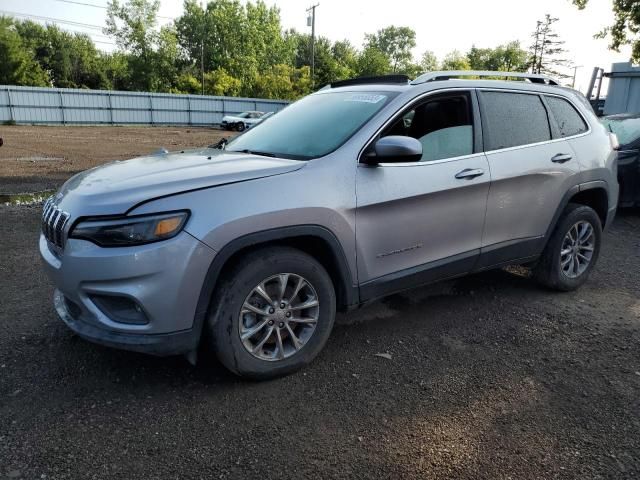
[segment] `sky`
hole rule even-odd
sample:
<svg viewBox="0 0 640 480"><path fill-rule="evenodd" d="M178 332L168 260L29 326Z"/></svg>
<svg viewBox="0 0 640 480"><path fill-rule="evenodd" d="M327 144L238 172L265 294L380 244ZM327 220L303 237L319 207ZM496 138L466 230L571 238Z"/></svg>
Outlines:
<svg viewBox="0 0 640 480"><path fill-rule="evenodd" d="M478 47L492 47L514 40L519 40L525 49L532 43L530 36L538 19L543 19L546 13L559 18L555 28L566 42L567 58L580 67L577 71L576 88L584 92L588 84L593 68L597 66L609 71L611 63L628 61L631 49L625 48L619 53L608 50L608 40L593 39L594 34L613 22L612 0L590 0L588 7L580 12L569 0L448 0L443 1L423 0L314 0L320 4L316 11L316 34L335 40L347 39L357 47L361 47L366 33L370 33L390 25L409 26L416 31L417 46L413 53L418 59L425 50L432 50L440 59L454 49L465 52L474 44ZM99 26L104 25L106 10L59 0L0 0L0 14L17 13L47 17ZM265 0L267 4L280 7L283 27L309 32L306 21L306 10L313 0ZM160 16L159 23L164 24L182 13L182 1L161 0ZM60 24L63 28L90 33L101 49L111 50L115 47L98 29ZM71 0L105 7L109 0Z"/></svg>

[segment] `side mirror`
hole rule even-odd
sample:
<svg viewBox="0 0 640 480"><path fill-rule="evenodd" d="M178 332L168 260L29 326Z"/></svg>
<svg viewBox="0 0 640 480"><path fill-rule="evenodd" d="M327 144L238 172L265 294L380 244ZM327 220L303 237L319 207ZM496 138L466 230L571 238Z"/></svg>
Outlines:
<svg viewBox="0 0 640 480"><path fill-rule="evenodd" d="M405 136L387 136L377 140L374 145L373 150L363 156L361 160L364 164L375 165L380 163L409 162L416 162L421 160L423 151L421 142L414 138Z"/></svg>

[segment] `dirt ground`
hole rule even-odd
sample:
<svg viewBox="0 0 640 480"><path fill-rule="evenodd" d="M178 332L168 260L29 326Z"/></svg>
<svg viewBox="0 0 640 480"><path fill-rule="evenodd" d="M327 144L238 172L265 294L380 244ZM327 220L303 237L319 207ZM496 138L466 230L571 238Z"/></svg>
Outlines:
<svg viewBox="0 0 640 480"><path fill-rule="evenodd" d="M51 304L52 290L39 265L36 243L40 210L35 206L0 206L0 303L0 478L51 479L315 478L438 479L640 479L640 212L622 212L605 238L601 258L589 282L578 292L559 294L542 289L520 272L495 271L396 295L349 314L341 315L324 352L306 370L279 380L260 383L237 380L211 359L193 368L181 357L161 359L99 347L77 338L56 318ZM377 353L391 353L391 359L377 357Z"/></svg>
<svg viewBox="0 0 640 480"><path fill-rule="evenodd" d="M0 149L0 194L30 193L40 191L56 189L73 174L109 161L122 160L154 152L164 147L169 151L205 146L216 142L223 137L230 137L232 133L210 128L143 127L79 126L70 127L56 126L0 126L0 135L5 143Z"/></svg>
<svg viewBox="0 0 640 480"><path fill-rule="evenodd" d="M0 207L0 477L29 479L312 478L441 479L640 479L640 211L621 212L605 238L600 261L588 283L578 292L560 294L541 289L521 270L489 272L399 294L340 317L325 350L307 369L286 378L260 383L238 380L210 358L193 368L182 357L157 358L95 346L73 335L53 313L52 288L42 271L36 250L41 205ZM0 148L0 194L53 189L74 173L107 161L149 153L163 147L172 150L211 144L227 133L208 129L96 127L0 127L6 145ZM64 157L60 160L23 160L33 156ZM390 353L389 360L376 353Z"/></svg>

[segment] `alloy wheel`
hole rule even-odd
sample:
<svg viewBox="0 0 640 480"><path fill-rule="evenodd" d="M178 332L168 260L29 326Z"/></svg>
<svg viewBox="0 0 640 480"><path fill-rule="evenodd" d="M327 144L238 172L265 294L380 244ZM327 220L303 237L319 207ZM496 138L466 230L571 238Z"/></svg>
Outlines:
<svg viewBox="0 0 640 480"><path fill-rule="evenodd" d="M320 313L318 297L316 291L309 281L299 275L291 273L282 273L267 278L254 287L245 300L240 310L238 334L245 349L256 358L268 361L279 361L295 355L306 345L315 332Z"/></svg>
<svg viewBox="0 0 640 480"><path fill-rule="evenodd" d="M588 222L583 220L574 224L568 231L562 243L560 258L560 264L562 273L569 278L576 278L583 274L589 266L593 257L595 246L595 234L593 226Z"/></svg>

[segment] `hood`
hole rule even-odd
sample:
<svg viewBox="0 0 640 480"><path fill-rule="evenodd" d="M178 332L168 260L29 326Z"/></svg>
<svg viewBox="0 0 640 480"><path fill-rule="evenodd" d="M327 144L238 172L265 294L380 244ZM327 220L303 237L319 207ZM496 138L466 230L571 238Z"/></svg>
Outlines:
<svg viewBox="0 0 640 480"><path fill-rule="evenodd" d="M169 153L142 157L106 164L78 174L67 181L56 195L55 200L60 209L70 212L74 217L92 215L121 214L143 201L186 191L251 180L294 171L303 167L305 162L221 151L214 149L203 149L176 153Z"/></svg>

